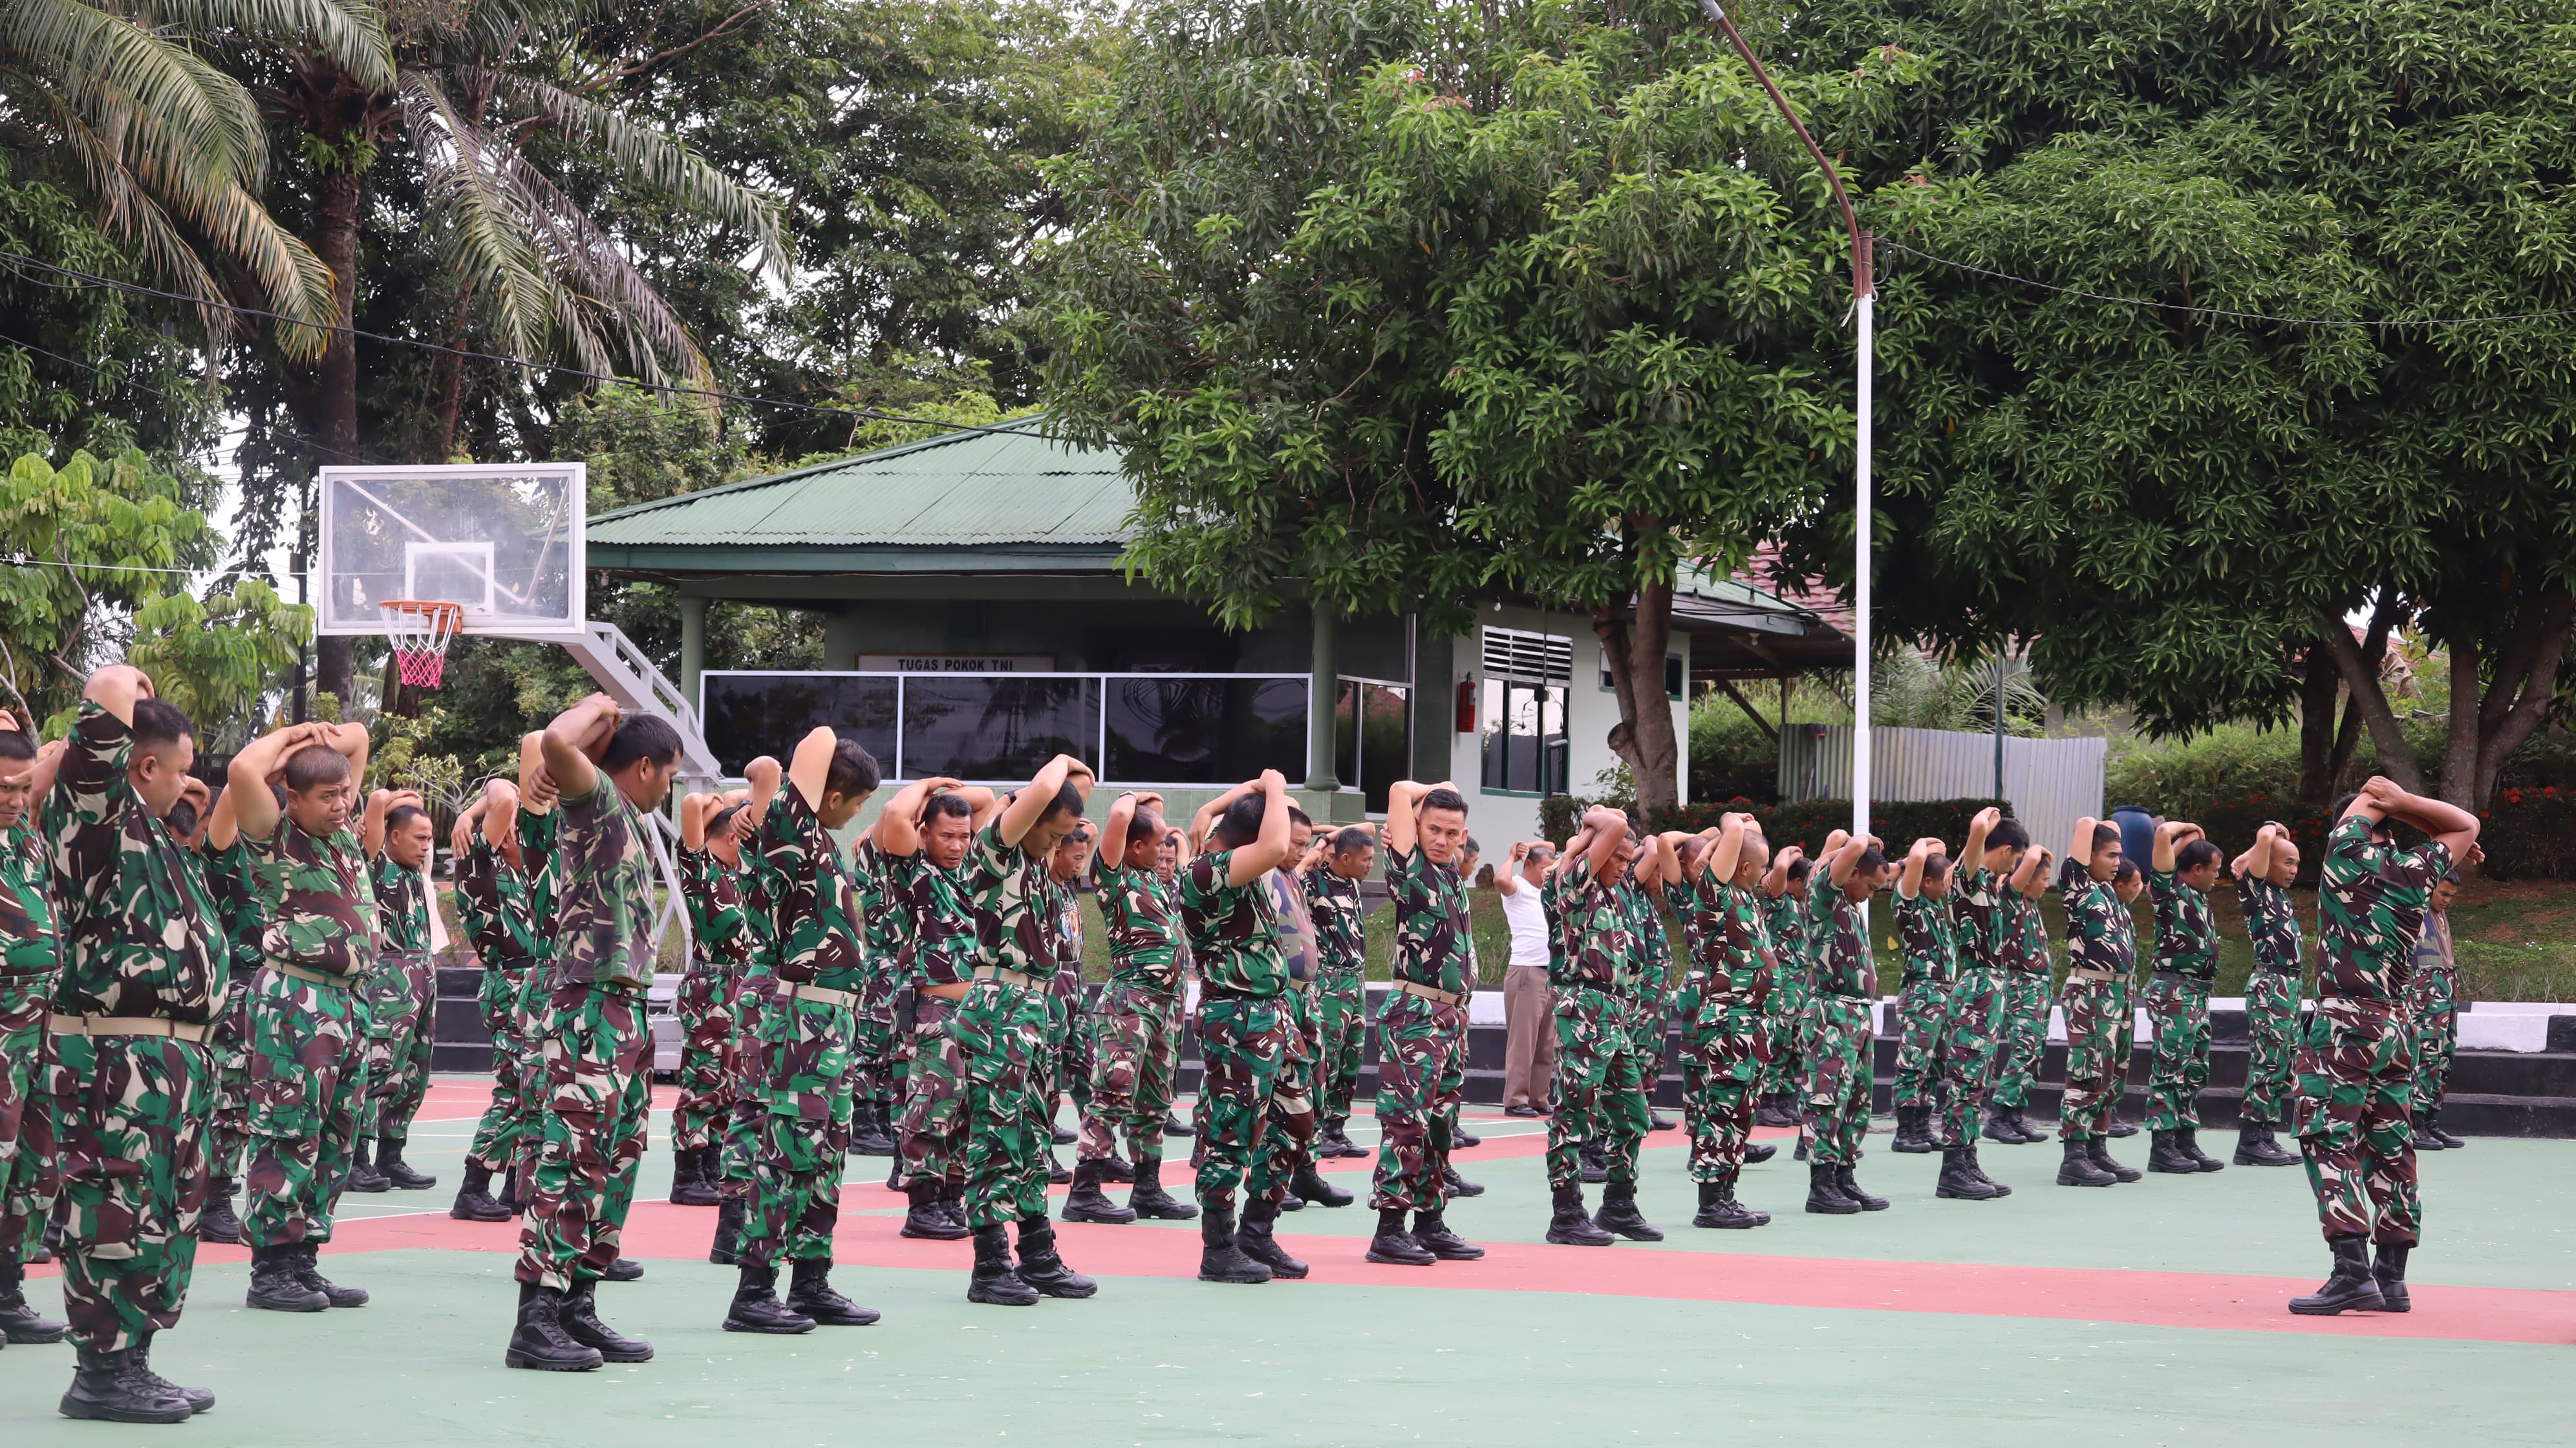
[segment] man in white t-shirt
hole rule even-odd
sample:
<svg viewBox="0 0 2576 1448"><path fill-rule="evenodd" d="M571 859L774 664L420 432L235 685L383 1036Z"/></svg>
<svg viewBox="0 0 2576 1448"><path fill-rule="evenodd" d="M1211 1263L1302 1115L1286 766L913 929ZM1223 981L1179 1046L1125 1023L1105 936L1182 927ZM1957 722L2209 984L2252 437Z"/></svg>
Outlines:
<svg viewBox="0 0 2576 1448"><path fill-rule="evenodd" d="M1549 1115L1556 1049L1555 1012L1549 971L1552 954L1560 949L1558 932L1543 903L1540 887L1556 857L1555 847L1544 841L1514 843L1505 864L1493 874L1511 936L1511 953L1503 984L1507 1031L1504 1100L1506 1115L1530 1117Z"/></svg>

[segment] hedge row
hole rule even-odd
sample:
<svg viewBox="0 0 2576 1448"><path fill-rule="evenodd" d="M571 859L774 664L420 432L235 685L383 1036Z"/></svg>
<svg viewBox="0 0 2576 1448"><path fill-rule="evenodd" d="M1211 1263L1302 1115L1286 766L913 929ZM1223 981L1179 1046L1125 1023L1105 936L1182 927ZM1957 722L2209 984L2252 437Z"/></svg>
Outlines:
<svg viewBox="0 0 2576 1448"><path fill-rule="evenodd" d="M2480 841L2487 857L2481 873L2493 879L2576 879L2576 790L2551 787L2499 789L2482 815ZM2263 821L2277 819L2288 826L2302 850L2302 882L2313 884L2332 821L2324 812L2302 810L2296 803L2256 794L2240 800L2217 801L2198 822L2232 855L2250 843Z"/></svg>
<svg viewBox="0 0 2576 1448"><path fill-rule="evenodd" d="M1719 803L1693 803L1668 811L1653 821L1654 829L1697 831L1717 824L1724 813L1749 812L1762 822L1765 836L1774 848L1795 842L1811 854L1820 850L1831 831L1850 827L1851 801L1827 799L1764 805L1742 798ZM1899 854L1917 838L1932 836L1947 840L1955 850L1963 845L1972 816L1991 805L2010 813L2009 803L1994 800L1960 799L1943 801L1877 802L1872 806L1872 831ZM1561 795L1541 802L1541 831L1560 844L1572 834L1579 816L1579 802Z"/></svg>

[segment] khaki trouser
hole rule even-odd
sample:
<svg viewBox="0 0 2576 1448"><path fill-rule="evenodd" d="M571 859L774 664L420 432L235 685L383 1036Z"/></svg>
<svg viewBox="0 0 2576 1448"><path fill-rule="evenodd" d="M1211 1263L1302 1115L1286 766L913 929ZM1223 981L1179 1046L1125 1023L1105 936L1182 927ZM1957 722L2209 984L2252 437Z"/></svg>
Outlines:
<svg viewBox="0 0 2576 1448"><path fill-rule="evenodd" d="M1511 967L1505 971L1503 992L1507 1029L1504 1106L1528 1105L1549 1109L1557 1049L1554 1002L1546 967Z"/></svg>

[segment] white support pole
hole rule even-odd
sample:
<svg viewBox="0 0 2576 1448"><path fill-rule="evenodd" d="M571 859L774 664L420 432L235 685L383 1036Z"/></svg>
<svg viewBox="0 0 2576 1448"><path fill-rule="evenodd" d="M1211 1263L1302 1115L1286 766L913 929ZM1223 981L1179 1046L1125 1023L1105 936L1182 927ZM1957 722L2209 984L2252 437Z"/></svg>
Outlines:
<svg viewBox="0 0 2576 1448"><path fill-rule="evenodd" d="M1872 409L1873 405L1874 287L1856 297L1858 330L1857 347L1857 455L1856 478L1854 629L1855 678L1853 696L1855 716L1852 751L1852 830L1855 835L1869 834L1871 789L1872 529Z"/></svg>

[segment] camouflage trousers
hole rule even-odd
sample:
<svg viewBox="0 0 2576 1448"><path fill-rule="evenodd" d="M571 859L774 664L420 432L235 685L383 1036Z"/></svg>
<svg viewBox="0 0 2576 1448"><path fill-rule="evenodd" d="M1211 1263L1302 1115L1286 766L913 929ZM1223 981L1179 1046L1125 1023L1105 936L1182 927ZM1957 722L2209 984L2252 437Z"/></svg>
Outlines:
<svg viewBox="0 0 2576 1448"><path fill-rule="evenodd" d="M1803 1089L1805 1070L1799 1035L1810 987L1793 968L1777 986L1766 1003L1766 1018L1771 1044L1770 1061L1763 1089L1764 1094L1794 1094Z"/></svg>
<svg viewBox="0 0 2576 1448"><path fill-rule="evenodd" d="M40 1059L45 1038L51 973L30 973L0 977L0 1258L22 1260L25 1248L39 1235L55 1194L52 1165L36 1151L34 1098L40 1084Z"/></svg>
<svg viewBox="0 0 2576 1448"><path fill-rule="evenodd" d="M546 1087L540 1101L541 1138L520 1240L517 1280L563 1291L600 1278L615 1261L645 1146L653 1043L642 992L605 984L565 982L549 988L545 1031L535 1045Z"/></svg>
<svg viewBox="0 0 2576 1448"><path fill-rule="evenodd" d="M531 963L522 978L516 1005L517 1037L516 1049L518 1114L515 1147L515 1171L525 1181L532 1181L543 1142L543 1121L548 1090L543 1043L551 1028L553 961L541 959Z"/></svg>
<svg viewBox="0 0 2576 1448"><path fill-rule="evenodd" d="M2067 1042L2066 1077L2060 1112L2060 1138L2071 1139L2106 1136L2126 1088L2135 1027L2125 1010L2121 980L2089 979L2069 974L2061 997Z"/></svg>
<svg viewBox="0 0 2576 1448"><path fill-rule="evenodd" d="M1898 1042L1891 1098L1896 1107L1910 1107L1922 1104L1928 1090L1941 1079L1941 1062L1951 986L1948 982L1917 980L1903 985L1896 1004Z"/></svg>
<svg viewBox="0 0 2576 1448"><path fill-rule="evenodd" d="M53 1165L60 1191L53 1215L62 1225L62 1288L71 1337L79 1344L107 1352L132 1346L140 1333L169 1329L178 1322L189 1285L208 1184L205 1140L215 1069L207 1046L167 1037L48 1034L42 1054L42 1101L31 1114L38 1158Z"/></svg>
<svg viewBox="0 0 2576 1448"><path fill-rule="evenodd" d="M1869 1123L1872 1087L1872 1003L1867 999L1818 993L1808 1000L1799 1034L1806 1068L1802 1127L1811 1140L1812 1161L1822 1165L1857 1166Z"/></svg>
<svg viewBox="0 0 2576 1448"><path fill-rule="evenodd" d="M955 1187L964 1185L967 1136L965 1058L951 1025L960 1001L916 993L910 1064L905 1083L905 1106L898 1135L900 1171L904 1181L933 1180Z"/></svg>
<svg viewBox="0 0 2576 1448"><path fill-rule="evenodd" d="M830 1261L853 1108L855 1011L851 1006L798 995L782 981L762 1019L759 1055L762 1076L756 1089L765 1104L759 1145L752 1161L749 1198L740 1250L746 1260L773 1265L780 1259Z"/></svg>
<svg viewBox="0 0 2576 1448"><path fill-rule="evenodd" d="M1346 1120L1351 1114L1365 1058L1367 1025L1365 976L1354 970L1327 970L1319 976L1316 993L1318 1044L1316 1075L1319 1114L1326 1119Z"/></svg>
<svg viewBox="0 0 2576 1448"><path fill-rule="evenodd" d="M2410 1022L2401 1004L2325 998L2308 1021L2296 1062L2297 1089L2292 1116L2326 1238L2363 1234L2384 1245L2412 1245L2419 1237L2420 1215L2411 1109L2416 1066Z"/></svg>
<svg viewBox="0 0 2576 1448"><path fill-rule="evenodd" d="M1307 1004L1294 988L1283 996L1260 998L1202 994L1194 1025L1204 1067L1195 1116L1197 1131L1192 1154L1196 1201L1209 1213L1234 1211L1239 1189L1255 1200L1279 1202L1316 1124L1310 1088L1312 1062L1299 1020Z"/></svg>
<svg viewBox="0 0 2576 1448"><path fill-rule="evenodd" d="M2435 969L2418 972L2408 987L2408 1012L2412 1027L2417 1061L2413 1100L2416 1110L2437 1110L2445 1094L2455 1055L2458 1022L2457 977L2454 970Z"/></svg>
<svg viewBox="0 0 2576 1448"><path fill-rule="evenodd" d="M264 967L249 981L250 1043L245 1085L249 1147L245 1175L244 1241L253 1247L329 1241L360 1118L365 1087L366 1007L355 986L324 985Z"/></svg>
<svg viewBox="0 0 2576 1448"><path fill-rule="evenodd" d="M1694 991L1696 1009L1686 1036L1687 1123L1690 1139L1688 1175L1695 1182L1733 1186L1740 1174L1753 1123L1759 1079L1769 1044L1760 1011L1728 1000L1699 1001Z"/></svg>
<svg viewBox="0 0 2576 1448"><path fill-rule="evenodd" d="M1122 1137L1136 1161L1161 1160L1166 1116L1172 1102L1180 1004L1177 994L1122 980L1109 981L1089 1015L1094 1047L1089 1100L1082 1110L1080 1160L1102 1160L1114 1154Z"/></svg>
<svg viewBox="0 0 2576 1448"><path fill-rule="evenodd" d="M1587 1141L1599 1143L1606 1156L1611 1185L1632 1186L1636 1182L1638 1148L1651 1124L1641 1058L1627 1034L1626 1018L1614 997L1589 984L1559 985L1554 996L1558 1048L1554 1085L1556 1109L1548 1120L1547 1175L1552 1190L1580 1186L1580 1146Z"/></svg>
<svg viewBox="0 0 2576 1448"><path fill-rule="evenodd" d="M898 997L904 983L890 960L881 961L863 992L855 1016L853 1047L855 1073L853 1093L856 1100L891 1101L900 1099L896 1044L898 1031Z"/></svg>
<svg viewBox="0 0 2576 1448"><path fill-rule="evenodd" d="M502 966L487 966L479 994L483 1022L491 1037L493 1084L490 1096L473 1132L467 1152L467 1164L506 1174L513 1169L526 1128L527 1103L522 1091L527 1047L518 1004L530 965L524 961Z"/></svg>
<svg viewBox="0 0 2576 1448"><path fill-rule="evenodd" d="M1463 1096L1467 1014L1463 1005L1447 1005L1397 988L1386 992L1378 1020L1381 1055L1376 1110L1381 1136L1369 1204L1374 1210L1442 1211L1447 1200L1444 1179L1452 1144L1452 1108Z"/></svg>
<svg viewBox="0 0 2576 1448"><path fill-rule="evenodd" d="M734 997L740 992L739 974L702 962L683 977L676 1003L682 1046L677 1074L678 1093L671 1117L671 1140L674 1151L694 1151L714 1144L723 1121L740 1092L740 1059L734 1036Z"/></svg>
<svg viewBox="0 0 2576 1448"><path fill-rule="evenodd" d="M2151 978L2144 1001L2155 1040L2145 1124L2151 1131L2198 1127L2198 1097L2208 1078L2210 1067L2209 980L2158 970Z"/></svg>
<svg viewBox="0 0 2576 1448"><path fill-rule="evenodd" d="M1053 1026L1053 1005L1047 992L988 977L972 983L948 1025L964 1070L966 1222L976 1228L1047 1217L1049 1172L1047 1150L1051 1135L1040 1089Z"/></svg>
<svg viewBox="0 0 2576 1448"><path fill-rule="evenodd" d="M247 1082L249 1050L249 976L236 973L223 1008L209 1036L216 1074L209 1126L209 1167L212 1180L228 1183L238 1179L244 1170L248 1138Z"/></svg>
<svg viewBox="0 0 2576 1448"><path fill-rule="evenodd" d="M435 967L429 954L387 954L381 956L368 990L367 1093L361 1109L360 1137L404 1139L427 1093L434 1036Z"/></svg>
<svg viewBox="0 0 2576 1448"><path fill-rule="evenodd" d="M2000 973L2003 1009L1994 1064L1991 1100L2013 1110L2021 1109L2039 1072L2045 1048L2050 1010L2050 978L2046 972L2005 970Z"/></svg>
<svg viewBox="0 0 2576 1448"><path fill-rule="evenodd" d="M759 1037L771 1005L775 978L765 970L754 970L745 976L734 1002L735 1095L721 1124L719 1194L723 1199L749 1201L753 1168L765 1123L767 1104L761 1085L766 1078Z"/></svg>
<svg viewBox="0 0 2576 1448"><path fill-rule="evenodd" d="M1056 1101L1060 1095L1071 1096L1078 1117L1090 1097L1094 1054L1092 1012L1079 996L1051 996L1050 1050L1042 1065L1043 1076L1040 1094L1050 1124L1054 1118Z"/></svg>
<svg viewBox="0 0 2576 1448"><path fill-rule="evenodd" d="M2297 972L2257 969L2249 976L2245 998L2249 1051L2247 1075L2239 1116L2243 1122L2285 1125L2295 1088L2294 1059L2301 1032L2301 979Z"/></svg>
<svg viewBox="0 0 2576 1448"><path fill-rule="evenodd" d="M2006 1006L2005 973L1990 968L1964 965L1949 991L1943 1029L1942 1077L1945 1108L1940 1124L1940 1144L1951 1147L1974 1145L1978 1139L1979 1117L1993 1084Z"/></svg>

